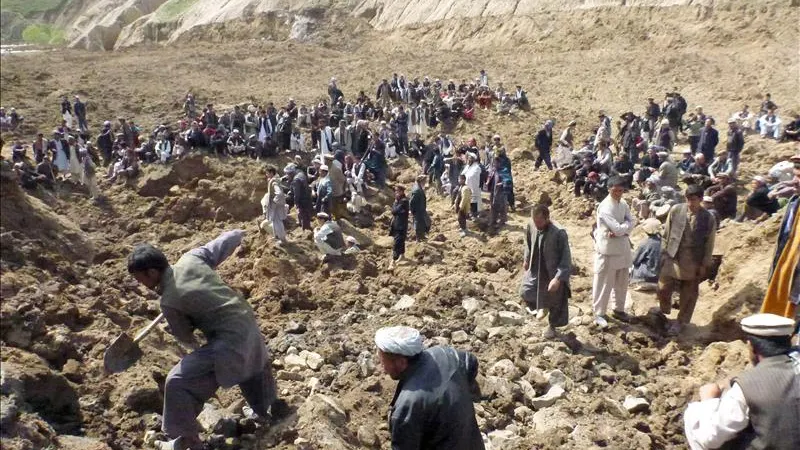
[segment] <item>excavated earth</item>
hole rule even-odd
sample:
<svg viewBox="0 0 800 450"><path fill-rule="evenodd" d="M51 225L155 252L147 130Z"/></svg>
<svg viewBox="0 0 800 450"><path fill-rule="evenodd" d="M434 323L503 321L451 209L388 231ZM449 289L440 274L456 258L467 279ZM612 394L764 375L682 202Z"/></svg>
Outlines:
<svg viewBox="0 0 800 450"><path fill-rule="evenodd" d="M491 82L526 85L534 109L507 118L479 110L476 121L457 124L455 138L501 133L512 158L519 210L499 234L486 233L478 222L471 235L461 240L448 200L428 194L433 230L427 243L409 243L406 263L388 271L391 240L387 235L391 191L369 190L367 210L343 224L346 232L357 236L366 249L351 260L321 266L309 234L301 231L292 217L287 222L291 244L279 247L258 231L264 162L192 156L170 166L147 166L137 181L102 186L106 199L94 205L84 187L65 183L55 192L25 192L3 171L0 207L0 305L2 368L2 449L146 449L159 428L165 375L185 352L162 327L143 340L144 358L128 372L110 376L103 372L102 355L109 342L123 331L134 332L158 315L157 296L138 285L126 272L124 259L134 244L146 241L162 247L171 260L227 229L242 228L248 232L242 247L218 269L223 278L242 293L253 306L273 353L279 388L292 407L292 415L265 431L238 417L242 401L237 389L220 391L203 416L207 437L219 448L390 448L385 417L395 384L375 365L373 335L380 326L402 324L419 327L428 345L449 344L472 351L479 357L481 394L475 399L478 422L495 449L568 448L656 449L687 448L682 432L682 411L702 383L727 379L747 367L747 355L736 321L760 307L781 213L760 224L725 223L717 238L717 252L724 255L718 290L703 284L693 326L675 340L664 337L663 325L646 313L656 302L652 294L634 292L628 309L637 317L629 324L614 322L605 333L591 327L592 202L573 198L568 187L533 169L531 136L546 118L555 118L557 132L575 117L581 137L591 131L598 110L642 112L644 99L678 87L690 103L723 120L744 102L757 107L761 93L770 91L785 117L800 106L797 11L794 3L721 1L702 5L648 6L569 9L511 15L469 14L410 24L321 14L308 42L219 39L239 23L220 25L166 46L138 46L111 53L68 50L4 56L0 68L0 102L27 117L16 136L27 140L57 124L59 95L78 93L88 101L90 125L122 115L150 129L156 123L177 121L186 91L223 109L235 104L283 102L290 97L308 104L324 99L327 78L337 76L346 95L372 91L377 81L393 72L450 79L474 78L480 68L487 68ZM558 341L542 341L543 324L526 315L518 300L524 228L532 205L548 197L555 219L569 230L575 269L569 324ZM742 180L746 180L800 149L750 136L743 152ZM409 185L420 169L414 161L401 159L392 165L392 182ZM648 405L625 408L628 396L645 399ZM269 162L284 165L293 154Z"/></svg>

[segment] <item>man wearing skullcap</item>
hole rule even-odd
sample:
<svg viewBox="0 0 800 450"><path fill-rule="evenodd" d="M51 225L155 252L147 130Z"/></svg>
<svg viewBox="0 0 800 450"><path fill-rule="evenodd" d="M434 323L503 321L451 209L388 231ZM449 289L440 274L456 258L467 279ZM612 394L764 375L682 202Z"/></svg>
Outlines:
<svg viewBox="0 0 800 450"><path fill-rule="evenodd" d="M389 425L393 450L416 450L420 449L441 450L481 450L485 447L477 423L471 393L478 370L478 360L473 354L448 347L437 346L423 351L423 338L416 329L403 326L380 328L376 333L375 340L381 364L388 375L399 382L390 406Z"/></svg>
<svg viewBox="0 0 800 450"><path fill-rule="evenodd" d="M663 262L659 278L658 297L662 314L667 315L671 312L673 291L679 290L679 311L677 319L668 329L669 335L677 335L685 325L690 323L699 293L699 285L706 277L712 265L712 257L717 226L716 221L711 213L702 207L701 202L703 195L702 187L691 185L685 191L686 203L677 204L670 209L666 222L662 253Z"/></svg>
<svg viewBox="0 0 800 450"><path fill-rule="evenodd" d="M719 385L713 383L702 386L699 391L700 401L689 404L684 414L684 424L687 441L692 450L701 450L722 448L792 450L800 448L800 355L791 345L790 337L796 327L793 320L773 314L761 313L744 318L740 323L748 342L752 367L733 379L730 387L723 394Z"/></svg>
<svg viewBox="0 0 800 450"><path fill-rule="evenodd" d="M623 320L627 318L624 309L629 277L629 269L632 260L630 234L636 224L628 205L622 197L625 191L624 180L619 177L613 177L608 181L609 195L598 205L597 212L596 227L594 231L595 248L593 292L593 307L595 318L595 324L602 329L608 326L606 313L612 291L614 292L615 302L613 315L617 318Z"/></svg>
<svg viewBox="0 0 800 450"><path fill-rule="evenodd" d="M735 178L736 177L740 161L741 152L743 149L745 141L744 135L736 120L732 118L728 120L729 129L727 133L727 138L726 149L731 162L732 169L731 176Z"/></svg>
<svg viewBox="0 0 800 450"><path fill-rule="evenodd" d="M333 221L328 213L324 212L320 212L316 214L320 226L314 230L314 239L315 243L324 256L340 256L345 249L345 245L344 236L341 229L337 223Z"/></svg>

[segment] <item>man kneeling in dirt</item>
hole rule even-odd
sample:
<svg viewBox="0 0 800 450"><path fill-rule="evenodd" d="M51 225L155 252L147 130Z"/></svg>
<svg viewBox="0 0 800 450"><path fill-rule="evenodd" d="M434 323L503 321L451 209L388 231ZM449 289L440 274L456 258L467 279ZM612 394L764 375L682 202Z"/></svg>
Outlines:
<svg viewBox="0 0 800 450"><path fill-rule="evenodd" d="M244 232L240 229L224 233L208 244L185 253L175 265L170 265L165 255L159 250L148 244L139 244L128 258L128 271L142 284L160 294L160 306L172 334L182 342L196 349L171 369L166 380L164 390L163 431L174 440L167 442L157 441L156 447L163 450L182 450L202 448L197 417L206 401L213 396L220 386L228 388L238 384L249 406L242 409L245 415L264 421L270 413L274 416L284 415L286 403L277 399L276 386L271 370L271 358L251 307L237 292L224 283L214 269L232 254L242 241ZM196 328L202 331L207 340L206 345L198 346L193 332Z"/></svg>
<svg viewBox="0 0 800 450"><path fill-rule="evenodd" d="M478 360L473 354L448 347L437 346L423 351L423 339L418 330L402 326L378 329L375 339L381 364L388 375L399 382L390 407L390 431L393 450L415 450L423 448L434 450L483 450L484 446L481 434L476 421L472 395L478 370Z"/></svg>
<svg viewBox="0 0 800 450"><path fill-rule="evenodd" d="M795 327L794 320L773 314L754 314L741 320L741 326L748 343L752 367L732 380L729 388L723 393L719 385L713 383L702 386L699 391L700 401L689 404L684 414L684 424L687 441L691 450L719 449L763 449L786 450L800 448L800 393L800 353L792 347L790 337Z"/></svg>

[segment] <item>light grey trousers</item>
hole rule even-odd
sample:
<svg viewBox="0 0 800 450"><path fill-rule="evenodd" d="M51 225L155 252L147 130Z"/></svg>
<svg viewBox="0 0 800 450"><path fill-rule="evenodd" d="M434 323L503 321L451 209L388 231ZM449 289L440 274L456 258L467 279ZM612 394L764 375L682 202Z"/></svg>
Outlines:
<svg viewBox="0 0 800 450"><path fill-rule="evenodd" d="M204 346L185 357L169 371L165 384L163 420L162 430L171 438L183 436L195 436L201 431L196 419L202 410L204 403L213 396L219 387L214 371L214 350L208 346ZM266 417L270 407L277 398L277 388L271 369L271 358L268 359L263 371L239 384L243 396L253 410L262 417Z"/></svg>

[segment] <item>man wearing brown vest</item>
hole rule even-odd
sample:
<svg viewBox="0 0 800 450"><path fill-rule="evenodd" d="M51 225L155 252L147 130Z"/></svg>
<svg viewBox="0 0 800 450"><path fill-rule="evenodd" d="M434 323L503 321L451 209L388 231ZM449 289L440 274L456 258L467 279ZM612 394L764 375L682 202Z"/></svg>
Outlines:
<svg viewBox="0 0 800 450"><path fill-rule="evenodd" d="M755 449L792 450L800 448L800 354L792 348L790 338L795 325L793 320L778 315L761 313L747 317L740 322L749 345L753 367L733 380L729 389L723 394L716 383L705 385L698 391L701 401L690 403L684 414L684 422L687 441L692 450L719 449Z"/></svg>

